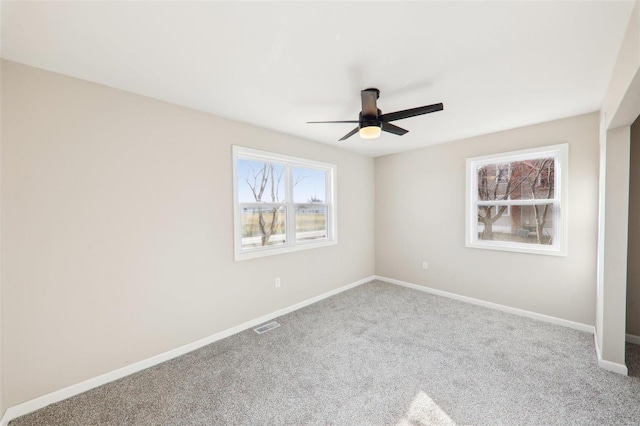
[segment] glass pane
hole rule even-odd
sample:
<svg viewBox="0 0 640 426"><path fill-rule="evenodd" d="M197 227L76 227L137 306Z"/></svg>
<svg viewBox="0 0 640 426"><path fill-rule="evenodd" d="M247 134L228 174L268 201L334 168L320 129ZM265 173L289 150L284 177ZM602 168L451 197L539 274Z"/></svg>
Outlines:
<svg viewBox="0 0 640 426"><path fill-rule="evenodd" d="M555 163L554 158L541 158L508 163L498 163L485 165L478 167L478 194L479 200L504 200L509 199L513 200L528 199L553 199L555 183Z"/></svg>
<svg viewBox="0 0 640 426"><path fill-rule="evenodd" d="M509 209L505 206L478 206L478 214L477 231L479 240L507 241L512 242L548 245L553 244L554 226L554 219L553 204L526 206L511 205Z"/></svg>
<svg viewBox="0 0 640 426"><path fill-rule="evenodd" d="M242 203L255 202L265 202L269 203L282 202L285 200L285 186L284 165L276 163L264 162L243 159L239 159L237 166L238 202Z"/></svg>
<svg viewBox="0 0 640 426"><path fill-rule="evenodd" d="M278 207L276 208L242 208L242 249L280 245L285 244L286 240L286 207Z"/></svg>
<svg viewBox="0 0 640 426"><path fill-rule="evenodd" d="M293 199L294 203L326 203L326 171L317 169L294 167L293 170Z"/></svg>
<svg viewBox="0 0 640 426"><path fill-rule="evenodd" d="M327 206L319 206L311 204L303 206L296 206L296 241L306 241L318 239L327 238Z"/></svg>

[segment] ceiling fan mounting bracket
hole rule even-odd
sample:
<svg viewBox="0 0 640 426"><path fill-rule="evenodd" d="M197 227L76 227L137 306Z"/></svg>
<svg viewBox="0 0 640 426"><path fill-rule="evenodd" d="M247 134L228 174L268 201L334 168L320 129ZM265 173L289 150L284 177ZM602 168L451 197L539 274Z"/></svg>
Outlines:
<svg viewBox="0 0 640 426"><path fill-rule="evenodd" d="M380 94L380 90L376 88L368 88L363 91L368 91L375 92L376 94L376 99L379 99Z"/></svg>

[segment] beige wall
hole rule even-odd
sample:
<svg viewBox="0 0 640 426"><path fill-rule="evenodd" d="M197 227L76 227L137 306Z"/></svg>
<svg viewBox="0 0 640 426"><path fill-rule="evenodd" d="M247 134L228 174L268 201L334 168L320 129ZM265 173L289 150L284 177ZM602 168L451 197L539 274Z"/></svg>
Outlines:
<svg viewBox="0 0 640 426"><path fill-rule="evenodd" d="M2 65L2 233L5 321L6 403L12 406L174 348L374 274L374 189L374 160L322 144L318 144L64 76L5 61ZM339 245L240 262L233 261L231 154L232 143L337 164ZM282 288L274 288L274 277L282 277Z"/></svg>
<svg viewBox="0 0 640 426"><path fill-rule="evenodd" d="M596 257L598 197L598 113L585 115L377 158L376 163L376 274L458 294L590 325L595 323ZM567 257L536 255L469 248L465 248L465 158L555 144L569 142L569 241ZM430 262L427 270L420 269L422 260Z"/></svg>
<svg viewBox="0 0 640 426"><path fill-rule="evenodd" d="M602 342L601 353L604 361L625 365L625 319L627 268L627 247L629 196L629 126L607 131L606 144L606 158L605 215L604 268L603 275L604 283L602 296L606 309L602 327Z"/></svg>
<svg viewBox="0 0 640 426"><path fill-rule="evenodd" d="M601 111L600 140L603 157L601 172L601 203L605 208L600 214L598 252L598 293L596 309L597 314L596 329L597 339L602 355L601 365L619 372L626 370L625 362L625 322L627 275L627 229L620 231L618 224L627 224L629 211L609 207L622 205L621 195L628 198L629 168L629 127L640 113L640 2L636 1L636 5L633 9L605 96ZM627 185L626 192L622 195L619 185L611 185L608 181L610 173L618 183ZM619 164L626 168L627 176L620 176ZM614 198L616 202L610 204L610 198ZM617 364L608 366L607 362ZM609 228L614 230L610 235ZM612 136L614 144L610 144ZM610 153L615 157L610 159Z"/></svg>
<svg viewBox="0 0 640 426"><path fill-rule="evenodd" d="M626 313L626 333L636 336L640 336L640 118L638 118L631 127L630 158L629 219L628 242L628 261Z"/></svg>

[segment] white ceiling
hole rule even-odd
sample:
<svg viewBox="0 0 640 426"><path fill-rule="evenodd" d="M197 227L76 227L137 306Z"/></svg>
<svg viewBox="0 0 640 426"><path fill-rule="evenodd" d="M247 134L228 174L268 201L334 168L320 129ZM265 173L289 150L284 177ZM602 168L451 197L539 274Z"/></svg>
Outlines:
<svg viewBox="0 0 640 426"><path fill-rule="evenodd" d="M80 78L373 156L377 156L599 110L634 2L601 1L341 2L2 2L2 58ZM373 86L382 90L378 105L385 112L444 102L445 111L395 122L411 131L402 137L385 133L380 139L365 141L356 136L342 143L337 140L355 126L348 124L305 124L314 120L356 120L360 107L360 90Z"/></svg>

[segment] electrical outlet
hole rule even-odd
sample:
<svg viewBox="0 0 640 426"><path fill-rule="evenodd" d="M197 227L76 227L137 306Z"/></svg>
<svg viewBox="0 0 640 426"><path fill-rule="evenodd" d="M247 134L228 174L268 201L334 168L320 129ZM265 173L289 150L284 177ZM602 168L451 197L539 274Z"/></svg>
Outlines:
<svg viewBox="0 0 640 426"><path fill-rule="evenodd" d="M427 261L423 261L422 264L422 269L426 269L424 270L428 269L428 263Z"/></svg>
<svg viewBox="0 0 640 426"><path fill-rule="evenodd" d="M275 280L275 287L280 287L281 285L281 279L280 277L276 277Z"/></svg>

